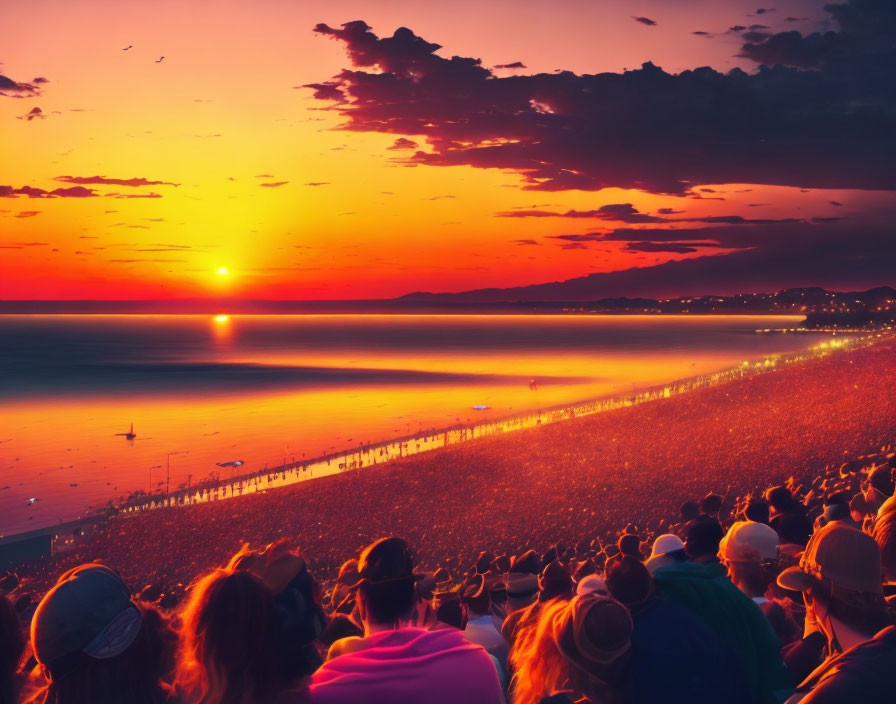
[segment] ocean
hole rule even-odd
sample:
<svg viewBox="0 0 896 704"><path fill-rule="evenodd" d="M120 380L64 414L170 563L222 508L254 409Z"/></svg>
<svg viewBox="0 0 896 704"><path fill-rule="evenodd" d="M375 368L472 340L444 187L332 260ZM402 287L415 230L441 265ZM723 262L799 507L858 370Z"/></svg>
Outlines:
<svg viewBox="0 0 896 704"><path fill-rule="evenodd" d="M245 473L436 428L521 414L568 403L627 393L781 353L799 351L830 337L826 333L756 334L757 329L795 327L801 318L776 316L401 315L155 316L151 315L0 316L0 536L83 517L136 491L163 492L219 474ZM125 437L133 422L135 438Z"/></svg>

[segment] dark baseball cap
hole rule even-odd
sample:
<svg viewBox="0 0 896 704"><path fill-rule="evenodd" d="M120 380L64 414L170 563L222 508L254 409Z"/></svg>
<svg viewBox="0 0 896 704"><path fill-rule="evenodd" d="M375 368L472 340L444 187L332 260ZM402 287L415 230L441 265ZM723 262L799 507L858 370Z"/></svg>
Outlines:
<svg viewBox="0 0 896 704"><path fill-rule="evenodd" d="M31 625L31 637L35 658L48 669L52 677L62 676L74 661L84 656L96 659L106 659L114 657L125 651L137 639L142 623L142 616L127 587L117 573L102 564L85 564L63 574L37 607Z"/></svg>

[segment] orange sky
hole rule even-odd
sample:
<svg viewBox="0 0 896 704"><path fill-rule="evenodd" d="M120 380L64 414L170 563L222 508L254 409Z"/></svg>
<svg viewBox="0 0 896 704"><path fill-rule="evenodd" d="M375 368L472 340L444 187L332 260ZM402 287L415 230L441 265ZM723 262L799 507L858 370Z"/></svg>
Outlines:
<svg viewBox="0 0 896 704"><path fill-rule="evenodd" d="M535 207L551 211L592 210L608 204L629 203L644 214L668 207L694 217L761 213L763 218L851 216L891 202L888 194L732 184L698 184L724 193L725 200L696 199L617 189L542 193L523 190L519 173L463 167L401 166L389 149L397 135L339 131L343 118L298 85L325 80L350 64L342 44L311 33L315 24L363 19L382 36L403 25L444 46L439 55L479 56L485 66L523 60L529 73L566 69L580 73L617 72L651 60L671 73L707 64L721 71L754 65L735 57L739 37L723 33L732 24L750 21L742 3L656 0L588 2L300 2L265 0L254 2L31 0L0 5L0 24L5 27L0 73L22 83L46 76L36 97L0 97L3 155L0 161L0 184L50 190L74 186L56 179L63 176L168 182L155 185L84 184L99 197L0 198L0 298L158 298L240 296L255 298L326 299L390 297L417 290L449 291L528 284L652 264L687 255L623 252L623 242L608 242L586 251L515 243L583 230L582 223L554 218L505 218L495 213ZM777 2L778 13L797 12L811 30L824 2ZM656 27L632 21L632 14L652 17ZM719 34L710 40L690 32L703 29ZM36 106L43 117L18 120ZM602 222L587 226L622 227L622 223Z"/></svg>

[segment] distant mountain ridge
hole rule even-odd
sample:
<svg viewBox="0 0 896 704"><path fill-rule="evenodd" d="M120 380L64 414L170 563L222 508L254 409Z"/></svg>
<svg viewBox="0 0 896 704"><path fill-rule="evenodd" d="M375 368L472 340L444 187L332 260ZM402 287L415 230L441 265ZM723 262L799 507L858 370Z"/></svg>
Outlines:
<svg viewBox="0 0 896 704"><path fill-rule="evenodd" d="M651 313L655 314L740 313L819 314L885 313L892 311L896 316L896 289L889 286L881 286L862 291L832 291L819 287L789 288L773 293L741 293L729 296L710 295L682 296L673 298L611 297L594 300L557 302L529 302L528 305L552 306L597 313ZM398 300L426 301L445 300L441 298L416 297L412 295ZM526 302L518 300L517 305L526 306ZM458 303L458 299L448 299Z"/></svg>
<svg viewBox="0 0 896 704"><path fill-rule="evenodd" d="M578 311L597 313L698 314L718 313L847 314L859 312L896 312L896 288L881 286L862 291L832 291L819 287L788 288L774 293L740 293L728 296L707 295L660 298L616 296L585 300L519 300L485 301L464 297L460 294L412 294L394 299L323 301L242 299L101 300L0 300L0 314L266 314L429 313L547 313Z"/></svg>
<svg viewBox="0 0 896 704"><path fill-rule="evenodd" d="M458 292L437 293L422 291L406 294L396 300L423 302L505 302L594 301L607 298L641 298L660 299L715 294L728 296L747 291L780 291L787 288L814 289L823 282L829 290L848 291L865 290L872 281L896 286L896 272L882 260L851 260L846 252L841 260L828 262L821 268L810 250L788 263L761 256L761 252L750 250L723 256L710 256L669 262L651 267L637 267L611 272L600 272L565 280L503 288L492 287Z"/></svg>

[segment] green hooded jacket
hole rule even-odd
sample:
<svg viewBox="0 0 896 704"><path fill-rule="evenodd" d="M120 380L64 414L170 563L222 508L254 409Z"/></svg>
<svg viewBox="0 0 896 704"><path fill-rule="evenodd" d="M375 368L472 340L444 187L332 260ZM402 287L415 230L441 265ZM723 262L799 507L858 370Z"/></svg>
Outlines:
<svg viewBox="0 0 896 704"><path fill-rule="evenodd" d="M695 613L726 642L730 643L740 657L749 683L754 704L779 704L793 692L794 685L781 656L779 641L767 619L757 604L742 592L728 579L725 568L719 563L699 563L683 562L661 567L654 574L655 583L665 597L690 609Z"/></svg>

